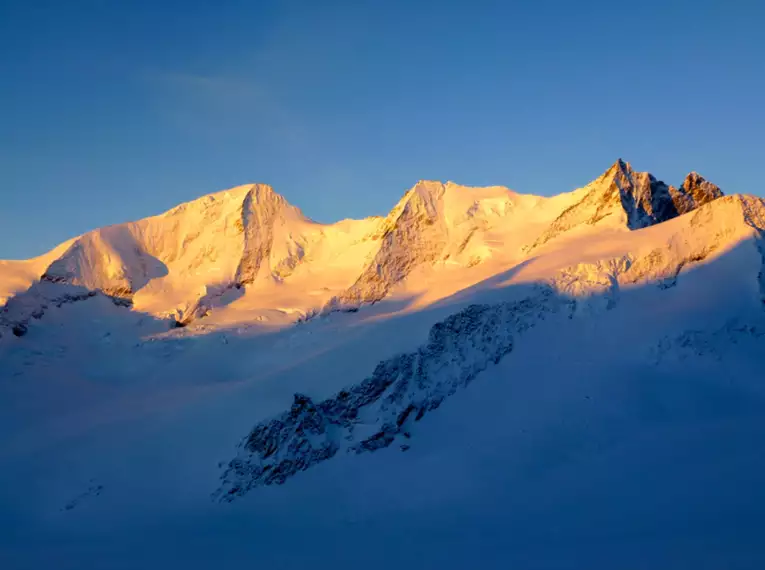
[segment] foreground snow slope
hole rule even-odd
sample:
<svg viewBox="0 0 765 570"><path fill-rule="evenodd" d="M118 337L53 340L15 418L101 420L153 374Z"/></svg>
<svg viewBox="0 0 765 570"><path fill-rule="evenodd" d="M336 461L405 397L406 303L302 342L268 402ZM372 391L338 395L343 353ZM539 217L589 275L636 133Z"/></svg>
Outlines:
<svg viewBox="0 0 765 570"><path fill-rule="evenodd" d="M3 314L7 326L25 324L23 334L3 334L0 345L0 560L5 568L239 568L244 566L344 568L761 568L765 560L760 538L765 530L765 459L760 444L765 432L764 200L738 195L723 197L691 175L680 192L618 163L592 185L552 199L525 196L500 188L474 189L424 181L413 187L387 217L320 227L262 187L246 187L207 199L209 220L190 224L223 240L229 219L237 239L218 247L184 248L184 207L124 230L106 230L44 263L47 277L12 296ZM186 327L170 329L164 313L186 283L178 275L205 282L208 309L197 311ZM257 224L235 231L244 211L261 217ZM208 285L214 267L227 275L217 290ZM167 216L182 229L163 236ZM165 265L168 274L157 271L147 254ZM269 204L256 213L246 200ZM179 265L167 256L171 240Z"/></svg>

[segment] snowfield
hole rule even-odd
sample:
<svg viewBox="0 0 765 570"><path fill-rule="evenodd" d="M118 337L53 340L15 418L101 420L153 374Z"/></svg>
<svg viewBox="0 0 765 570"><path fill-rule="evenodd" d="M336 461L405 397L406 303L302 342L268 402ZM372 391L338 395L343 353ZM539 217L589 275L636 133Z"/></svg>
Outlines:
<svg viewBox="0 0 765 570"><path fill-rule="evenodd" d="M0 535L0 567L9 569L296 568L635 568L752 569L765 567L765 259L765 200L750 195L727 195L694 172L676 189L620 160L588 186L550 198L520 194L501 187L474 188L422 180L385 216L325 225L311 221L265 184L242 186L185 203L164 214L83 234L33 260L0 262Z"/></svg>

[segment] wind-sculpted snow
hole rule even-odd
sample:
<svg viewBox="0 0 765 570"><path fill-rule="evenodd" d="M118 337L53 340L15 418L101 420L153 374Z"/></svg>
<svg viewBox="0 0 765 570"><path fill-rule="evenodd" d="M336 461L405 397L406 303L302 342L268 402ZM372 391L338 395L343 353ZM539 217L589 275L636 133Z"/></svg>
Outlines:
<svg viewBox="0 0 765 570"><path fill-rule="evenodd" d="M397 440L409 440L414 423L429 412L438 408L445 399L470 383L484 370L512 351L515 337L567 304L548 287L540 287L538 293L521 301L487 305L472 305L436 324L430 330L428 342L412 353L402 354L381 362L371 376L326 400L316 403L306 395L296 394L291 408L280 415L256 425L240 446L238 456L230 462L222 477L223 483L215 496L228 501L259 486L283 483L292 476L340 453L358 454L388 447Z"/></svg>

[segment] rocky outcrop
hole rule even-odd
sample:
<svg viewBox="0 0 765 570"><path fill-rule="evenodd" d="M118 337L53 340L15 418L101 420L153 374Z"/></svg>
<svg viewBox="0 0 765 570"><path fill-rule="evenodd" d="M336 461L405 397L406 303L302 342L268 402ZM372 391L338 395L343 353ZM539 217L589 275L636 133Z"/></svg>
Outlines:
<svg viewBox="0 0 765 570"><path fill-rule="evenodd" d="M556 311L563 304L550 288L540 287L537 294L520 301L489 305L473 305L432 326L426 343L414 352L398 355L380 363L370 377L317 404L304 394L296 394L292 406L281 415L258 424L241 443L237 457L230 462L222 477L223 483L216 496L223 500L231 500L258 486L284 483L290 477L340 453L365 453L388 447L397 440L410 438L413 424L441 405L444 400L471 382L486 368L497 363L512 350L515 337Z"/></svg>
<svg viewBox="0 0 765 570"><path fill-rule="evenodd" d="M723 192L719 187L706 180L696 172L691 172L686 178L679 190L678 197L675 201L676 208L679 214L683 214L696 209L716 199L723 197Z"/></svg>

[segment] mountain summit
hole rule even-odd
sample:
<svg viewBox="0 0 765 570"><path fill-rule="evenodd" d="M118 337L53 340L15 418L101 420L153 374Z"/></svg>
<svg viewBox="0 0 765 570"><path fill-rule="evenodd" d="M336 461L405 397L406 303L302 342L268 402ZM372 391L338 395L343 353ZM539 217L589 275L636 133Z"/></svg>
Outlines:
<svg viewBox="0 0 765 570"><path fill-rule="evenodd" d="M212 316L223 322L257 315L270 322L287 322L319 312L325 314L340 310L355 310L393 296L412 295L427 303L441 295L476 282L500 266L519 262L547 244L602 228L626 232L660 224L696 209L723 196L719 188L692 172L678 189L668 185L646 172L637 172L621 158L586 187L550 198L519 194L500 186L479 188L422 180L408 190L387 216L327 224L313 222L266 184L251 184L204 196L153 217L90 231L33 262L4 262L9 277L4 295L12 300L4 310L6 322L25 320L13 305L30 307L21 313L38 314L37 301L24 301L24 286L39 293L42 289L34 283L47 283L45 291L60 291L55 285L101 293L144 313L182 325ZM273 306L280 307L279 315L273 314Z"/></svg>
<svg viewBox="0 0 765 570"><path fill-rule="evenodd" d="M599 177L583 189L581 199L563 212L537 240L534 248L578 226L604 224L636 230L666 221L697 208L723 195L719 188L707 182L695 173L689 174L684 183L679 189L666 184L647 172L635 172L629 163L619 159Z"/></svg>

